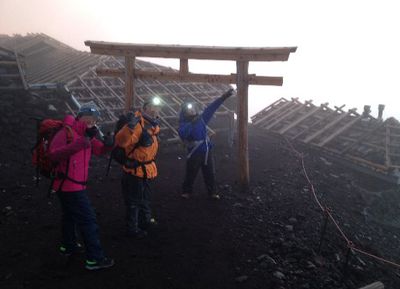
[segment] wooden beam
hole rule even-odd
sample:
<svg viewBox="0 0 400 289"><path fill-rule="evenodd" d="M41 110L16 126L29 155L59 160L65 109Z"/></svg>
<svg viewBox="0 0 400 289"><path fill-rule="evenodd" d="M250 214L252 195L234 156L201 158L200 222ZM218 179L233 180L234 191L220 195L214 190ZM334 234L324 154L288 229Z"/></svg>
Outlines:
<svg viewBox="0 0 400 289"><path fill-rule="evenodd" d="M386 166L390 166L391 165L390 152L390 129L387 125L386 127L385 132L385 164Z"/></svg>
<svg viewBox="0 0 400 289"><path fill-rule="evenodd" d="M269 47L262 47L258 48L248 47L228 47L206 46L163 45L143 44L136 44L120 43L96 41L85 41L85 45L90 47L92 53L98 54L109 55L144 57L171 58L183 59L181 58L191 59L226 60L245 61L287 61L291 53L296 51L297 47L277 47L273 48Z"/></svg>
<svg viewBox="0 0 400 289"><path fill-rule="evenodd" d="M310 141L314 139L318 136L325 132L326 132L326 130L332 127L351 114L354 113L354 110L349 110L349 112L343 113L338 115L337 118L327 124L322 128L318 130L314 133L303 140L305 143L309 143Z"/></svg>
<svg viewBox="0 0 400 289"><path fill-rule="evenodd" d="M135 78L155 80L186 82L216 83L229 84L236 84L237 76L236 74L227 75L205 74L198 74L190 73L184 74L179 72L161 71L153 71L135 70ZM283 77L256 76L255 74L249 74L248 77L248 83L252 85L267 85L282 86L283 82ZM125 69L103 69L97 68L96 72L98 76L121 77L125 76Z"/></svg>
<svg viewBox="0 0 400 289"><path fill-rule="evenodd" d="M0 66L17 66L17 61L16 61L2 60L4 61L0 61Z"/></svg>
<svg viewBox="0 0 400 289"><path fill-rule="evenodd" d="M240 183L242 192L248 192L249 180L249 170L248 147L248 81L248 69L249 63L246 61L237 61L237 93L238 99L237 103L238 119L238 134L239 142L238 140L239 155Z"/></svg>
<svg viewBox="0 0 400 289"><path fill-rule="evenodd" d="M134 108L134 103L135 105L134 98L134 74L135 58L133 57L126 56L125 59L125 68L126 66L125 73L125 111L127 112Z"/></svg>
<svg viewBox="0 0 400 289"><path fill-rule="evenodd" d="M361 288L358 289L384 289L384 284L378 281L368 285Z"/></svg>
<svg viewBox="0 0 400 289"><path fill-rule="evenodd" d="M314 114L322 108L320 107L313 107L310 111L306 113L302 116L285 127L284 127L277 133L283 134L287 131L291 129L292 128L297 125L304 120Z"/></svg>
<svg viewBox="0 0 400 289"><path fill-rule="evenodd" d="M360 116L356 116L350 121L330 135L319 143L318 144L319 147L322 147L336 137L352 126L358 121L362 118L362 115L358 115Z"/></svg>

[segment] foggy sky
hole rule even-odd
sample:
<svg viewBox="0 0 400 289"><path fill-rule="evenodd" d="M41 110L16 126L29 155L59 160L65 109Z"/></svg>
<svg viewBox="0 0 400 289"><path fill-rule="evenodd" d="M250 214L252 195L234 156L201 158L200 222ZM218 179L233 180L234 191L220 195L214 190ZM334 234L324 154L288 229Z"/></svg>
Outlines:
<svg viewBox="0 0 400 289"><path fill-rule="evenodd" d="M249 116L281 97L299 97L300 101L313 99L315 104L329 102L330 106L347 104L346 109L357 107L360 114L365 103L372 106L372 112L376 115L378 103L386 104L384 117L393 116L400 119L399 103L400 89L398 83L400 64L398 33L400 22L397 11L396 1L343 0L329 1L314 0L304 1L256 1L252 0L240 1L205 0L201 1L178 0L168 1L131 1L116 0L112 1L88 0L0 0L0 34L44 33L79 50L89 50L84 45L84 40L95 40L138 43L268 47L279 46L298 46L297 52L291 55L288 62L276 63L250 63L250 72L267 76L283 76L285 84L281 87L268 87L254 86L250 88ZM189 63L192 72L235 73L235 64L231 62L216 62L194 61ZM159 61L170 66L178 67L178 61Z"/></svg>

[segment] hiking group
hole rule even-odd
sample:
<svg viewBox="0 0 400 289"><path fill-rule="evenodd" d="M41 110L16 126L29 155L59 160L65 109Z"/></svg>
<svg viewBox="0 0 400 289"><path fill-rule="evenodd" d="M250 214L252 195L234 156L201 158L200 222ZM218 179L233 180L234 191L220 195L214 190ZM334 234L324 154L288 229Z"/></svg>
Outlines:
<svg viewBox="0 0 400 289"><path fill-rule="evenodd" d="M33 161L39 173L50 178L51 182L49 190L56 193L61 204L62 216L62 233L60 253L69 257L83 248L77 241L77 232L79 231L84 243L86 255L85 269L96 270L113 266L114 260L106 256L101 246L96 215L87 194L87 184L89 173L89 162L92 154L99 155L110 153L112 158L122 166L121 190L126 208L126 235L138 239L146 237L148 229L155 221L152 215L150 203L151 183L157 176L157 168L155 160L159 145L157 136L160 130L158 115L162 104L159 98L153 98L143 104L140 110L129 112L119 118L113 136L102 136L96 125L101 113L93 103L81 106L76 117L68 115L61 121L46 119L40 123L37 143L33 151ZM182 187L181 197L187 199L191 197L196 176L201 168L209 197L216 200L221 198L216 189L215 167L212 151L212 143L207 133L207 125L213 115L223 102L233 94L232 88L211 103L202 112L195 102L184 102L179 116L179 135L187 148L186 170Z"/></svg>

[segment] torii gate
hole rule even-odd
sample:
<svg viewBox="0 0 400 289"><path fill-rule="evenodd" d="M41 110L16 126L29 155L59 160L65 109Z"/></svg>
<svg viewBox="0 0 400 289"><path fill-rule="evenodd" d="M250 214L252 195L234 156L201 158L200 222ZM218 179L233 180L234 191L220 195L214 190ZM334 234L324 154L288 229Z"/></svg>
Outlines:
<svg viewBox="0 0 400 289"><path fill-rule="evenodd" d="M258 76L248 73L249 61L287 61L291 53L296 51L297 47L277 47L273 48L267 47L260 48L244 47L187 46L177 45L128 44L96 41L85 41L85 45L90 47L92 53L125 57L125 69L98 69L96 73L100 76L112 76L125 78L125 88L126 96L125 109L128 110L134 108L135 98L134 92L135 90L134 78L149 79L153 79L184 82L198 82L232 84L236 84L237 88L238 103L237 107L238 125L239 168L240 180L242 191L248 191L249 179L248 140L248 88L249 84L258 85L270 85L281 86L283 82L283 77L278 77ZM227 60L236 61L237 73L228 75L204 74L189 73L188 59L215 60ZM135 69L135 57L175 58L180 60L180 68L178 72L152 71Z"/></svg>

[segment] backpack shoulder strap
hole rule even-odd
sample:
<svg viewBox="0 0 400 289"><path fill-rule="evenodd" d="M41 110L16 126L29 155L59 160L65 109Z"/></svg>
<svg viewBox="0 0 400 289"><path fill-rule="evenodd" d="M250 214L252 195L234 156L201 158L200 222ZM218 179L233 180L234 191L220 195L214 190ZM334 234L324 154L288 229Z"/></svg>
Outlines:
<svg viewBox="0 0 400 289"><path fill-rule="evenodd" d="M64 127L66 132L67 142L67 144L71 143L73 140L73 130L70 126L66 125Z"/></svg>

